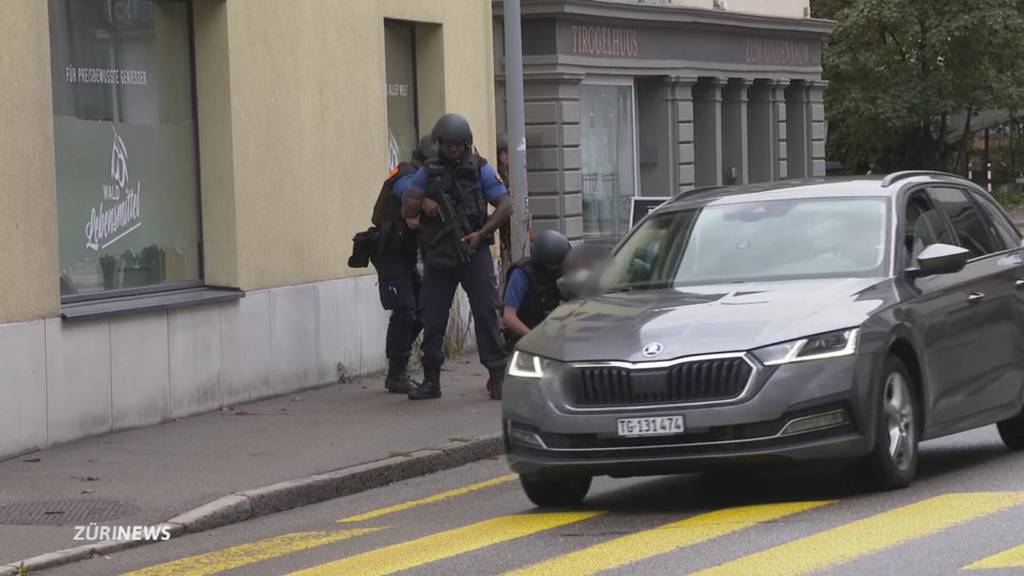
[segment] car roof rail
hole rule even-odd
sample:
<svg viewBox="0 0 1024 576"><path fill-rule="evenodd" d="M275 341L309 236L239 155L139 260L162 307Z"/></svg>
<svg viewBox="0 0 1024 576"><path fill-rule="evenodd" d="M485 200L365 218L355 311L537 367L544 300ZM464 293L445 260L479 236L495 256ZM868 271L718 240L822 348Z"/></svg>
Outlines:
<svg viewBox="0 0 1024 576"><path fill-rule="evenodd" d="M710 186L703 186L691 188L687 190L675 193L672 197L671 201L679 200L685 196L703 193L724 188L724 186L716 185L712 185Z"/></svg>
<svg viewBox="0 0 1024 576"><path fill-rule="evenodd" d="M888 187L897 181L917 176L936 176L951 177L963 180L962 176L946 172L931 170L907 170L892 173L886 176L881 183L882 188Z"/></svg>

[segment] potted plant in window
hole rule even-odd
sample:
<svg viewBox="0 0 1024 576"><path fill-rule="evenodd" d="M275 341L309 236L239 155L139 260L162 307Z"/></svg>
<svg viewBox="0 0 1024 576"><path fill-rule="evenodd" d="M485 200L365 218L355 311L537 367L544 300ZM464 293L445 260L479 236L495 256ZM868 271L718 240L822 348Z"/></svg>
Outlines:
<svg viewBox="0 0 1024 576"><path fill-rule="evenodd" d="M137 254L130 250L125 250L121 256L121 260L123 272L123 288L145 286L147 283L147 273L143 266L141 255Z"/></svg>
<svg viewBox="0 0 1024 576"><path fill-rule="evenodd" d="M155 244L152 244L142 249L141 260L142 267L146 272L147 284L155 284L162 283L166 277L165 256L164 250Z"/></svg>
<svg viewBox="0 0 1024 576"><path fill-rule="evenodd" d="M99 257L99 265L101 269L103 280L103 286L106 291L112 289L116 286L117 264L117 259L115 256L107 254Z"/></svg>

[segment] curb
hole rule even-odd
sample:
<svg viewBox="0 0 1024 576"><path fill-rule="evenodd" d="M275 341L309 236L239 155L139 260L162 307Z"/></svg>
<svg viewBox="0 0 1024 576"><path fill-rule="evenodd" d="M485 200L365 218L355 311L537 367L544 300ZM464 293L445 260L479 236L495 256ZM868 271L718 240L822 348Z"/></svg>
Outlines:
<svg viewBox="0 0 1024 576"><path fill-rule="evenodd" d="M186 512L156 526L167 530L172 538L208 530L279 512L350 495L385 486L392 483L449 469L501 455L505 451L501 432L401 455L337 470L282 482L259 488L237 492ZM146 545L161 540L113 541L109 540L48 553L0 566L0 575L17 574L21 567L34 572Z"/></svg>

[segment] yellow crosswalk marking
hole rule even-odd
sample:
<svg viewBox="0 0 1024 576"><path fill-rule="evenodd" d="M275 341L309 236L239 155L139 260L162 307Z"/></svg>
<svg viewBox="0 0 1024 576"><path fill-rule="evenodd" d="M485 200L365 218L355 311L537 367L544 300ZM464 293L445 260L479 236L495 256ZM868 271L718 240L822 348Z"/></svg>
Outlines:
<svg viewBox="0 0 1024 576"><path fill-rule="evenodd" d="M930 535L952 526L1024 503L1024 492L990 492L986 493L955 493L935 497L863 519L728 562L700 572L696 576L746 576L751 574L795 576L821 570L915 539Z"/></svg>
<svg viewBox="0 0 1024 576"><path fill-rule="evenodd" d="M771 521L829 504L835 501L815 501L744 506L710 512L605 542L507 573L506 576L579 576L590 575L620 567L645 559L745 529L760 523Z"/></svg>
<svg viewBox="0 0 1024 576"><path fill-rule="evenodd" d="M604 512L561 512L557 513L536 513L498 517L467 526L434 534L414 540L381 548L294 573L290 576L334 576L344 574L358 574L362 576L383 576L499 543L598 516Z"/></svg>
<svg viewBox="0 0 1024 576"><path fill-rule="evenodd" d="M996 554L988 557L964 567L965 570L994 569L1017 568L1024 568L1024 544Z"/></svg>
<svg viewBox="0 0 1024 576"><path fill-rule="evenodd" d="M428 497L407 502L351 516L338 520L339 523L358 522L413 508L423 505L437 502L515 480L519 477L514 474L509 474L433 495Z"/></svg>
<svg viewBox="0 0 1024 576"><path fill-rule="evenodd" d="M189 557L127 573L121 576L205 576L324 545L377 531L384 528L364 528L327 532L303 532L287 534L255 542L240 545L209 553Z"/></svg>

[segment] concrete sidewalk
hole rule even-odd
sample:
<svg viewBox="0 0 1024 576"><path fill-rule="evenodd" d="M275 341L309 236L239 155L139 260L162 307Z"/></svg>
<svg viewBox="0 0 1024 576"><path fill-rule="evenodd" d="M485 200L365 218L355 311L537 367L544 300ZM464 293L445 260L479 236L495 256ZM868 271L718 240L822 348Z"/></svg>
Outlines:
<svg viewBox="0 0 1024 576"><path fill-rule="evenodd" d="M232 494L297 479L358 466L358 479L348 471L323 476L328 496L321 490L314 499L371 488L398 479L499 454L500 403L490 400L484 386L487 373L473 354L448 361L442 376L443 399L417 402L383 391L383 376L367 377L145 428L109 434L21 456L0 462L0 567L42 554L88 544L74 539L76 526L93 522L113 526L155 525ZM12 514L11 504L25 504L18 511L34 513L36 520L59 522L63 525L16 525L3 522L24 521L26 514ZM295 483L270 489L274 496L295 497ZM274 510L304 503L299 501L281 502L263 501ZM443 451L411 453L445 446ZM353 486L338 484L345 476Z"/></svg>

